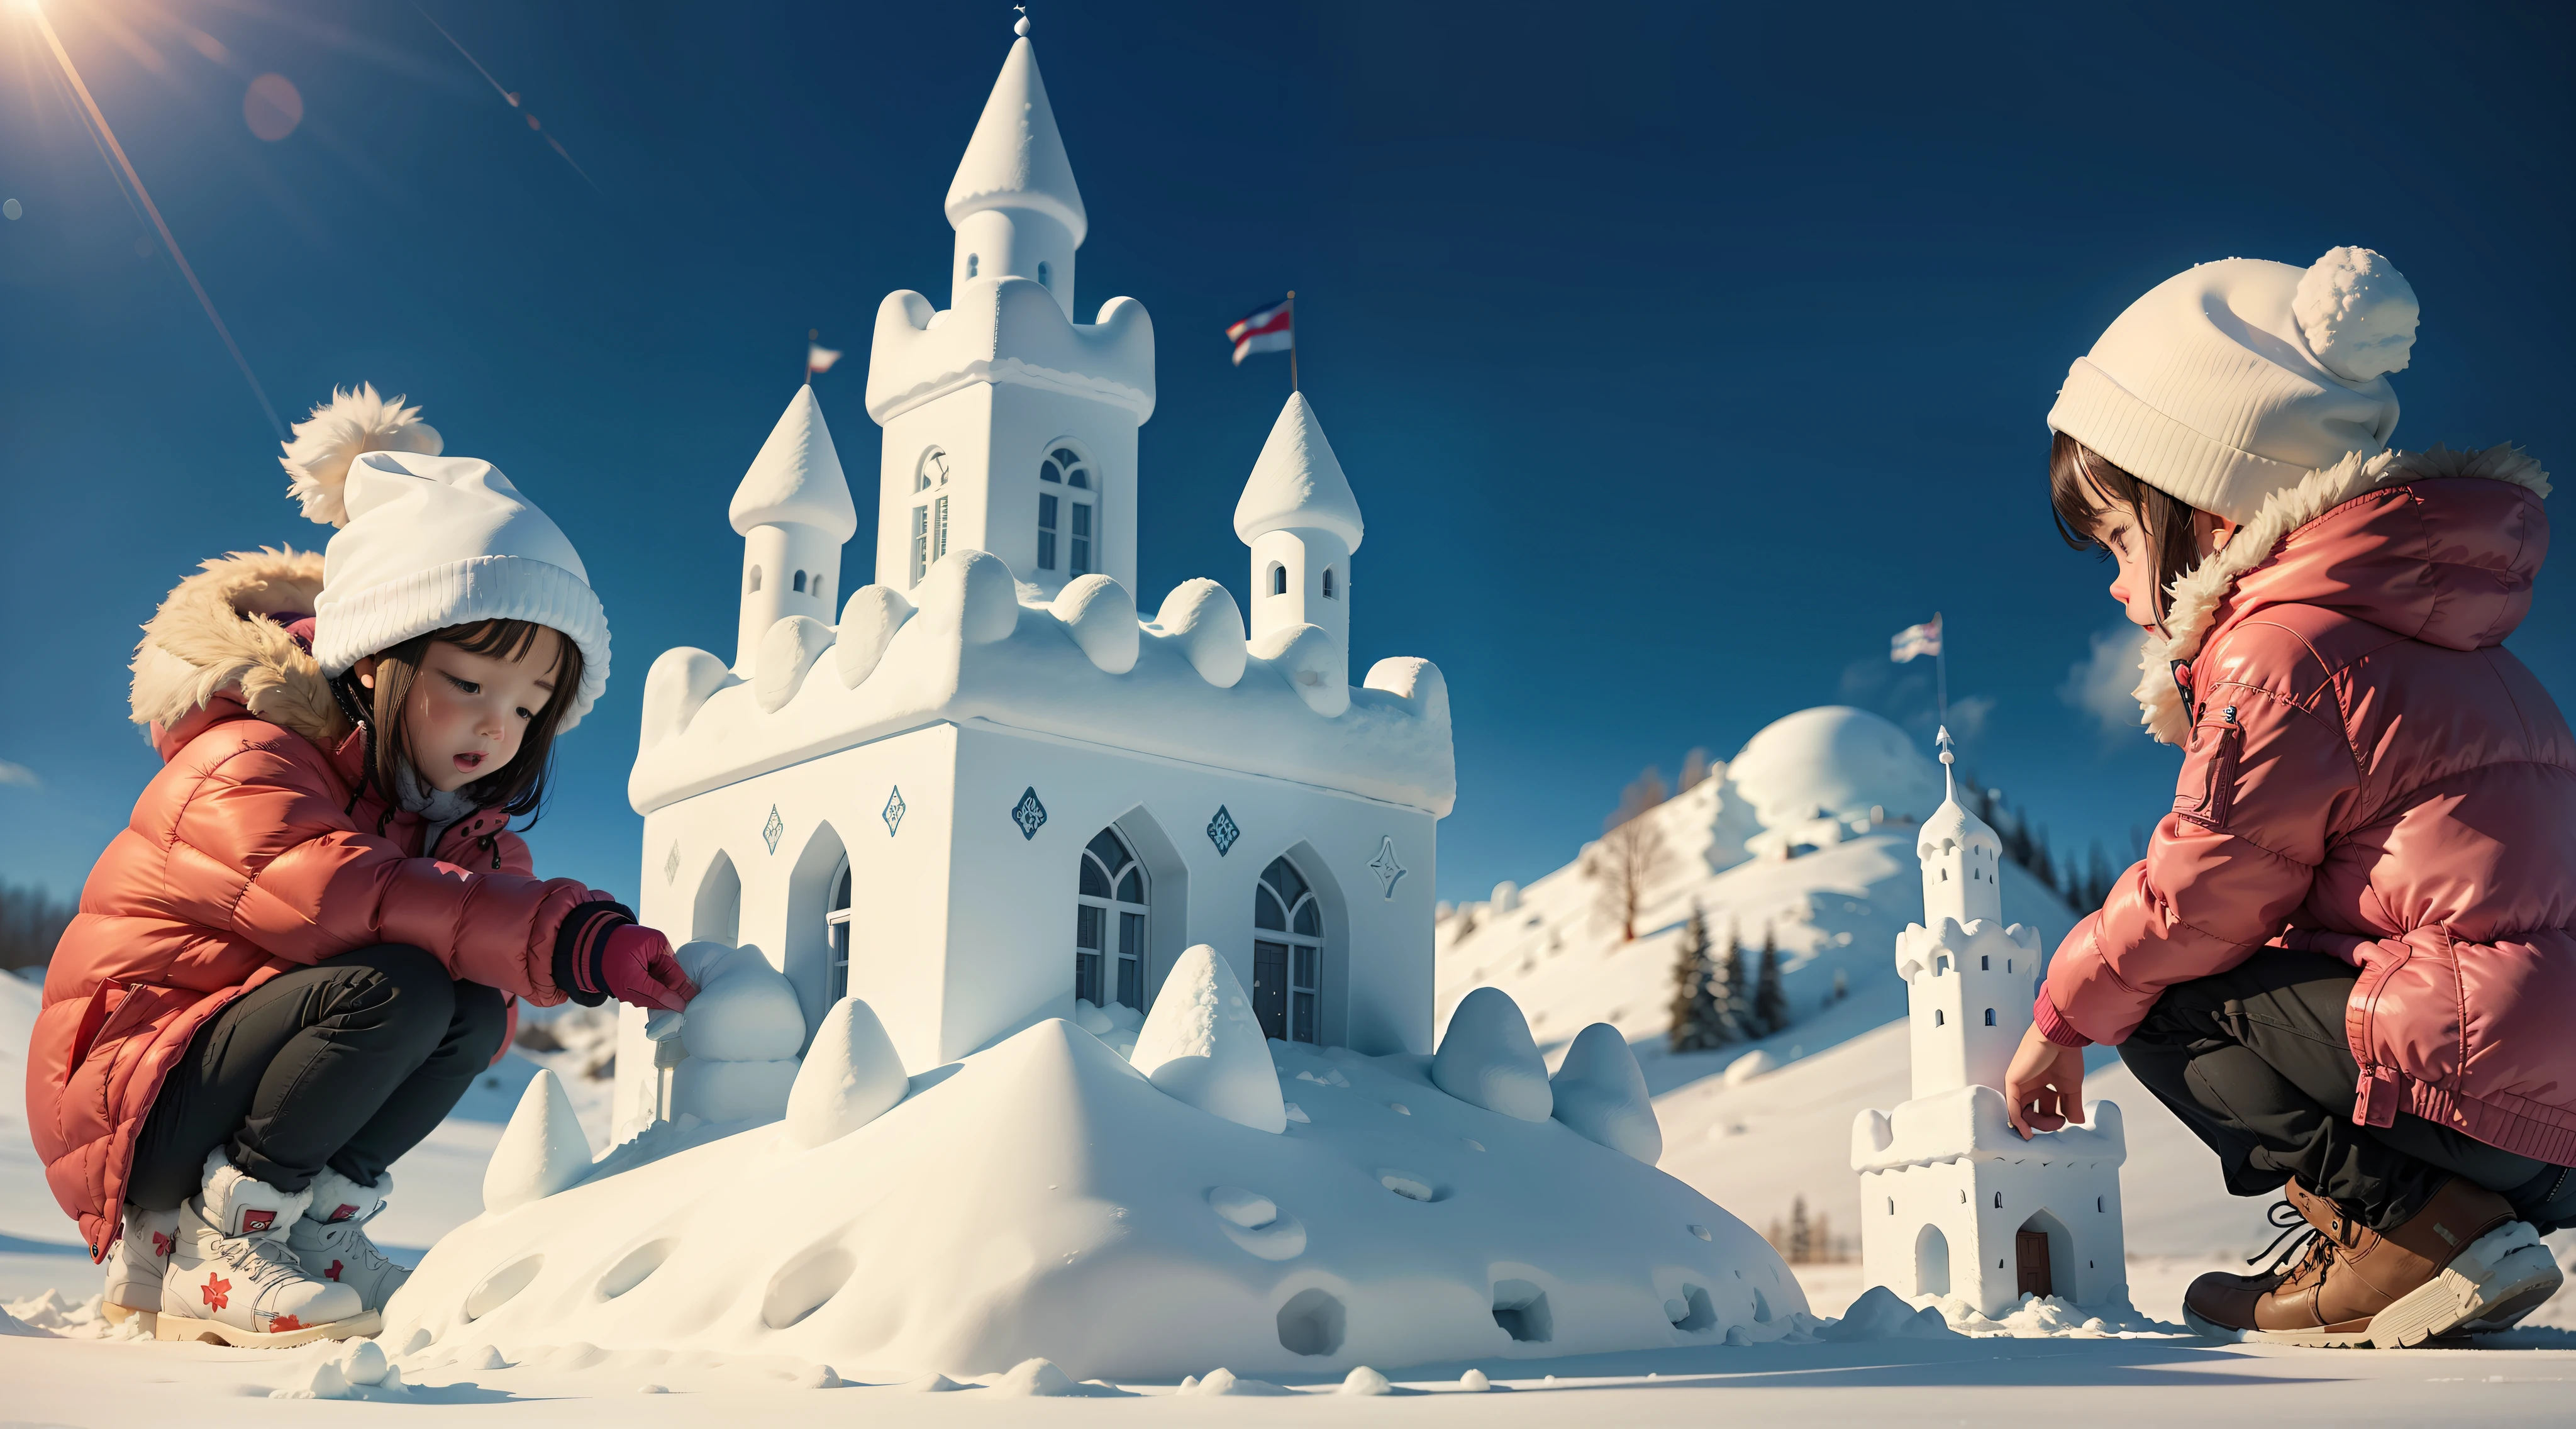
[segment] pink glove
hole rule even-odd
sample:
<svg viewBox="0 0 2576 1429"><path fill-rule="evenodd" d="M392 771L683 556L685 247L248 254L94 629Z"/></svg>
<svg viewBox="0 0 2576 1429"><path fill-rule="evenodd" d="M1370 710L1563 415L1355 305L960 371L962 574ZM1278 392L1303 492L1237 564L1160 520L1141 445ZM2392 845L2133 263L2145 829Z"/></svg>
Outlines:
<svg viewBox="0 0 2576 1429"><path fill-rule="evenodd" d="M698 995L699 988L686 977L666 938L660 931L629 923L608 933L598 961L602 986L619 1001L646 1008L680 1011Z"/></svg>

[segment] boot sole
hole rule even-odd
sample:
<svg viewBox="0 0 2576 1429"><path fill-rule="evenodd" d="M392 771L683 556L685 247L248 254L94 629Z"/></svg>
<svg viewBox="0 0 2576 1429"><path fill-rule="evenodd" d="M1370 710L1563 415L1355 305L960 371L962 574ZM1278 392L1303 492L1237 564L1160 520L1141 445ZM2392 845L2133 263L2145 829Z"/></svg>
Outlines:
<svg viewBox="0 0 2576 1429"><path fill-rule="evenodd" d="M2239 1329L2208 1320L2186 1306L2184 1310L2184 1320L2198 1334L2227 1343L2280 1344L2320 1348L2364 1348L2372 1342L2369 1322L2353 1321L2340 1326L2301 1330Z"/></svg>
<svg viewBox="0 0 2576 1429"><path fill-rule="evenodd" d="M282 1332L255 1332L210 1320L165 1311L158 1314L153 1336L160 1341L211 1343L245 1348L272 1349L291 1348L324 1339L370 1338L381 1332L381 1314L371 1310L349 1319Z"/></svg>
<svg viewBox="0 0 2576 1429"><path fill-rule="evenodd" d="M147 1334L154 1331L158 1318L158 1311L135 1308L103 1300L101 1309L105 1319L112 1325L121 1325L130 1319L139 1317L142 1328Z"/></svg>
<svg viewBox="0 0 2576 1429"><path fill-rule="evenodd" d="M2477 1322L2506 1327L2552 1297L2563 1284L2563 1274L2533 1227L2517 1220L2486 1234L2452 1260L2433 1279L2379 1312L2370 1323L2369 1341L2381 1348L2411 1348Z"/></svg>

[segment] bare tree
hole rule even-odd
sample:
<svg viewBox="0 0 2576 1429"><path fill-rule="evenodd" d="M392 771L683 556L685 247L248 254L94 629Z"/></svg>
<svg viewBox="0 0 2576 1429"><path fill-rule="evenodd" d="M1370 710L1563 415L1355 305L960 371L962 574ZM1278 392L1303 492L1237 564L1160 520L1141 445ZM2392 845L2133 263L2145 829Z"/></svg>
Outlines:
<svg viewBox="0 0 2576 1429"><path fill-rule="evenodd" d="M1711 770L1711 755L1705 747L1693 747L1685 754L1676 792L1685 792L1695 787L1709 777Z"/></svg>
<svg viewBox="0 0 2576 1429"><path fill-rule="evenodd" d="M0 970L49 962L56 942L76 910L72 902L52 899L42 887L22 887L0 884Z"/></svg>
<svg viewBox="0 0 2576 1429"><path fill-rule="evenodd" d="M1605 821L1605 833L1587 867L1600 884L1598 907L1604 919L1619 923L1623 942L1635 940L1635 922L1653 882L1660 876L1669 856L1661 829L1654 821L1639 817L1668 798L1668 791L1658 771L1650 767L1624 790L1618 809Z"/></svg>

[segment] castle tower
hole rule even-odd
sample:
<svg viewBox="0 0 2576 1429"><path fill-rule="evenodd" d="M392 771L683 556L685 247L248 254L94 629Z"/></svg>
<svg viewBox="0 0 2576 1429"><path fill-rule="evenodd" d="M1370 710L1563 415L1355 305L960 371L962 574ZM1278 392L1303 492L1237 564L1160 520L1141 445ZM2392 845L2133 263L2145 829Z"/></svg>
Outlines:
<svg viewBox="0 0 2576 1429"><path fill-rule="evenodd" d="M1954 776L1942 805L1924 822L1918 840L1926 916L1898 933L1894 960L1908 990L1913 1096L1892 1111L1864 1110L1854 1122L1851 1157L1862 1184L1863 1261L1866 1275L1906 1296L1958 1296L1987 1316L2003 1316L2024 1294L2053 1295L2080 1305L2126 1305L2125 1258L2118 1176L2126 1145L2117 1106L2091 1103L2084 1122L2023 1139L2009 1125L2001 1089L2011 1057L2028 1029L2041 959L2035 930L2001 922L2001 843L1992 828L1957 801ZM1938 735L1945 772L1955 761L1945 728Z"/></svg>
<svg viewBox="0 0 2576 1429"><path fill-rule="evenodd" d="M2003 924L1999 886L2002 845L1994 830L1957 800L1950 739L1945 728L1938 735L1948 788L1944 802L1923 822L1918 839L1925 905L1924 922L1900 933L1897 966L1909 984L1909 1012L1913 1019L1913 1094L1918 1098L1972 1083L2001 1088L2004 1072L2031 1019L2030 1006L2040 965L2035 937L2015 925L2021 939L2011 936Z"/></svg>
<svg viewBox="0 0 2576 1429"><path fill-rule="evenodd" d="M780 618L801 614L831 625L835 620L841 547L856 532L857 516L843 470L811 385L800 387L755 457L731 501L728 514L733 529L745 538L735 670L748 673L763 634Z"/></svg>
<svg viewBox="0 0 2576 1429"><path fill-rule="evenodd" d="M1334 683L1347 686L1351 561L1365 531L1360 510L1343 470L1302 393L1291 393L1257 460L1233 515L1236 533L1251 549L1250 639L1255 649L1274 650L1304 624L1319 627L1329 637L1341 663Z"/></svg>
<svg viewBox="0 0 2576 1429"><path fill-rule="evenodd" d="M1103 572L1134 590L1138 429L1153 411L1154 356L1151 320L1134 299L1112 298L1089 325L1073 321L1075 253L1087 234L1087 217L1023 19L946 195L943 211L955 231L950 306L943 315L916 291L891 293L880 306L869 372L868 410L884 428L875 581L907 592L950 553L979 550L1001 557L1025 590L1049 599L1076 576Z"/></svg>

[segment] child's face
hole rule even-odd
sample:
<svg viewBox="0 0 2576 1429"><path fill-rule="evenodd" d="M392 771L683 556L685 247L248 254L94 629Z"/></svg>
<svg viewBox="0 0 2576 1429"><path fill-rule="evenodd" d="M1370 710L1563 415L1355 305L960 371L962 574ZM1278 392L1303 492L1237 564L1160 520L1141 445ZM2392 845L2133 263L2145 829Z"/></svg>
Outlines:
<svg viewBox="0 0 2576 1429"><path fill-rule="evenodd" d="M2135 511L2115 503L2099 514L2092 535L2112 556L2116 569L2107 593L2122 606L2130 622L2147 631L2159 628L2154 606L2155 582L2154 569L2148 554L2146 535Z"/></svg>
<svg viewBox="0 0 2576 1429"><path fill-rule="evenodd" d="M552 629L541 629L518 660L472 654L444 641L430 644L408 694L405 717L413 766L424 782L441 791L453 791L503 768L517 755L527 727L553 697L562 636ZM363 685L374 686L373 660L361 662L358 672Z"/></svg>

